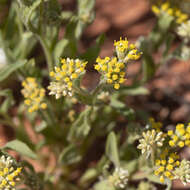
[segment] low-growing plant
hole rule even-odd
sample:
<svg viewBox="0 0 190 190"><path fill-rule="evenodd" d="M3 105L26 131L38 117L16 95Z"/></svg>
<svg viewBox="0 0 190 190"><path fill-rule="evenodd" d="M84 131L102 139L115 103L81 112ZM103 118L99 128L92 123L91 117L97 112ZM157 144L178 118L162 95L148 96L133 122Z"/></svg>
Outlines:
<svg viewBox="0 0 190 190"><path fill-rule="evenodd" d="M185 186L190 180L190 161L181 158L179 153L183 147L190 147L190 124L178 124L172 128L168 129L160 122L155 121L146 110L141 111L126 104L126 97L146 95L151 93L144 85L155 77L156 72L162 65L167 64L174 60L188 60L190 56L189 39L190 41L189 28L190 23L188 13L183 12L184 2L153 2L152 9L157 18L154 27L148 36L142 36L134 43L129 42L127 38L123 37L113 42L114 51L112 56L103 58L99 56L101 47L105 39L105 35L100 35L91 47L81 53L79 44L85 28L92 23L95 17L95 0L78 0L76 10L72 11L63 10L60 2L56 0L16 0L10 2L5 0L0 2L1 10L8 10L1 16L0 29L0 77L1 89L0 123L5 126L11 126L15 132L15 140L8 141L0 150L0 189L5 190L13 189L50 190L79 190L83 189L104 190L132 189L145 190L152 190L161 185L168 190L172 188L172 180L179 179ZM129 74L128 68L135 61L139 62L140 71L130 78L131 82L128 86L126 82ZM98 83L94 83L95 78L89 74L89 68L99 75ZM85 75L90 77L90 85L84 85ZM159 60L154 58L154 54L160 54ZM9 150L16 151L13 157ZM60 31L64 29L64 35L60 35ZM41 170L36 170L35 166L40 166ZM178 39L177 45L173 46Z"/></svg>

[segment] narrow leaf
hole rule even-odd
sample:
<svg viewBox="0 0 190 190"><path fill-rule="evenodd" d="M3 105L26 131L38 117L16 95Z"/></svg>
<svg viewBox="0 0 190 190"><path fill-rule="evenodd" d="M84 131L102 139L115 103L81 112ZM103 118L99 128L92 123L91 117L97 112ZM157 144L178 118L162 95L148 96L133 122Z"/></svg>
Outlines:
<svg viewBox="0 0 190 190"><path fill-rule="evenodd" d="M9 142L2 148L9 149L10 149L14 150L24 156L31 157L29 158L36 159L37 157L37 155L24 143L18 140L14 140Z"/></svg>
<svg viewBox="0 0 190 190"><path fill-rule="evenodd" d="M108 136L106 144L106 154L109 159L113 162L115 166L119 166L119 157L118 153L117 142L116 137L114 132L111 132Z"/></svg>
<svg viewBox="0 0 190 190"><path fill-rule="evenodd" d="M0 82L4 80L11 74L15 71L24 66L27 62L26 60L20 60L13 64L9 64L4 67L1 69L0 70Z"/></svg>

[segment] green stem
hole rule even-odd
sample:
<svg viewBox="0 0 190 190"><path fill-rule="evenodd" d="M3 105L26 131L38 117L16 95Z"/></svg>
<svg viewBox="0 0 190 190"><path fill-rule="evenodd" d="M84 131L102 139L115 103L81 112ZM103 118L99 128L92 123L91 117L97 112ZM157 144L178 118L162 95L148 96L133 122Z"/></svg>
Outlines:
<svg viewBox="0 0 190 190"><path fill-rule="evenodd" d="M82 89L75 86L73 86L73 89L79 94L83 96L89 96L89 94L85 91Z"/></svg>
<svg viewBox="0 0 190 190"><path fill-rule="evenodd" d="M172 186L172 184L171 180L168 179L167 183L166 181L167 186L166 190L171 190Z"/></svg>
<svg viewBox="0 0 190 190"><path fill-rule="evenodd" d="M39 110L40 114L41 114L45 121L47 121L47 122L50 126L54 126L55 124L54 120L53 119L47 110Z"/></svg>
<svg viewBox="0 0 190 190"><path fill-rule="evenodd" d="M95 104L97 96L100 90L103 88L104 85L105 84L100 82L98 86L96 87L92 93L93 101L93 106Z"/></svg>
<svg viewBox="0 0 190 190"><path fill-rule="evenodd" d="M93 96L97 96L97 95L102 88L104 84L105 83L99 83L99 84L94 90L92 94Z"/></svg>
<svg viewBox="0 0 190 190"><path fill-rule="evenodd" d="M48 66L48 68L49 72L53 70L53 59L52 58L50 49L47 44L45 40L42 36L38 35L37 34L37 39L38 39L43 49L46 59Z"/></svg>
<svg viewBox="0 0 190 190"><path fill-rule="evenodd" d="M154 166L155 160L155 149L153 145L151 152L151 160L152 166Z"/></svg>

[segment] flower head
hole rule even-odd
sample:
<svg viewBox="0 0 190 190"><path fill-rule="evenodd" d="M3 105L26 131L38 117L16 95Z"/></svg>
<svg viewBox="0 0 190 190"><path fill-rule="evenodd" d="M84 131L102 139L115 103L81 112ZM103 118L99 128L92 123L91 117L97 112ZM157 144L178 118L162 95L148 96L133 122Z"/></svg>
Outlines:
<svg viewBox="0 0 190 190"><path fill-rule="evenodd" d="M181 51L181 55L180 55L182 59L186 61L190 59L190 47L188 45L184 45L183 47L182 45ZM188 39L186 37L185 42L186 40L187 39L188 43L190 39L190 35L189 34L189 39Z"/></svg>
<svg viewBox="0 0 190 190"><path fill-rule="evenodd" d="M176 168L174 172L175 177L173 178L177 179L180 179L185 186L187 183L190 183L190 161L188 161L184 159L184 160L181 161L179 167Z"/></svg>
<svg viewBox="0 0 190 190"><path fill-rule="evenodd" d="M178 36L179 34L182 38L186 38L186 39L190 40L190 21L189 19L186 23L182 23L177 29L177 30Z"/></svg>
<svg viewBox="0 0 190 190"><path fill-rule="evenodd" d="M139 144L137 148L140 149L141 149L142 154L146 154L147 159L148 158L152 152L152 147L154 147L154 148L163 146L163 142L165 139L162 132L156 132L156 130L152 129L154 130L149 130L145 132L142 133L142 137L143 136L139 141Z"/></svg>
<svg viewBox="0 0 190 190"><path fill-rule="evenodd" d="M170 3L168 1L164 3L159 6L153 5L152 7L152 11L158 16L165 14L167 14L169 16L173 17L176 23L179 24L186 22L188 18L188 15L182 12L181 11L181 10L175 7L171 7Z"/></svg>
<svg viewBox="0 0 190 190"><path fill-rule="evenodd" d="M22 83L23 88L22 91L21 91L25 99L24 103L28 106L28 111L31 112L37 111L39 109L46 109L47 105L44 100L45 94L45 89L40 87L37 83L35 78L31 77L27 77Z"/></svg>
<svg viewBox="0 0 190 190"><path fill-rule="evenodd" d="M182 12L178 9L176 7L175 11L176 23L180 24L183 23L187 22L188 18L188 15Z"/></svg>
<svg viewBox="0 0 190 190"><path fill-rule="evenodd" d="M171 147L175 147L177 146L181 148L183 148L185 145L190 147L190 125L189 123L187 127L186 128L184 124L177 124L175 131L171 130L168 131L168 136L170 137L169 144Z"/></svg>
<svg viewBox="0 0 190 190"><path fill-rule="evenodd" d="M124 80L125 74L125 64L123 62L117 61L119 60L115 57L112 58L106 57L103 59L102 60L99 56L96 60L97 64L95 65L95 69L101 73L108 84L113 84L113 85L115 89L119 89L120 88L120 84L124 83L125 79Z"/></svg>
<svg viewBox="0 0 190 190"><path fill-rule="evenodd" d="M169 155L163 157L162 155L161 158L162 159L158 159L155 161L156 169L154 172L155 175L160 177L160 182L164 183L165 179L167 178L171 180L174 179L174 172L175 168L177 168L178 167L180 163L178 159L179 159L179 156L174 153L173 153Z"/></svg>
<svg viewBox="0 0 190 190"><path fill-rule="evenodd" d="M156 132L160 132L162 127L163 127L163 124L160 122L156 122L154 118L149 118L149 123L151 127L152 128L156 130Z"/></svg>
<svg viewBox="0 0 190 190"><path fill-rule="evenodd" d="M128 178L128 171L120 167L116 167L115 170L111 176L109 176L108 180L110 184L116 187L117 188L125 188L126 184L127 186Z"/></svg>
<svg viewBox="0 0 190 190"><path fill-rule="evenodd" d="M160 7L159 7L155 5L152 6L152 11L157 15L164 14L164 13L169 15L172 16L173 16L174 12L174 10L170 7L170 3L168 2L163 3Z"/></svg>
<svg viewBox="0 0 190 190"><path fill-rule="evenodd" d="M22 168L18 167L18 168L13 167L13 159L12 161L11 157L6 157L3 155L2 157L1 155L0 162L0 189L3 190L15 190L16 181L19 181L19 177L18 177L21 172Z"/></svg>
<svg viewBox="0 0 190 190"><path fill-rule="evenodd" d="M103 59L102 60L99 56L96 60L97 64L95 64L95 69L102 74L103 78L103 80L107 82L109 84L113 84L113 85L115 89L119 89L120 88L120 84L124 83L125 79L126 67L126 63L131 60L136 60L140 57L142 53L138 51L135 45L133 44L128 44L127 38L124 39L124 41L121 37L119 41L114 41L114 45L116 50L116 56L111 58L110 57L106 57Z"/></svg>
<svg viewBox="0 0 190 190"><path fill-rule="evenodd" d="M53 69L55 70L50 72L50 75L54 81L49 84L48 88L50 91L49 95L55 95L57 100L59 98L62 96L66 96L67 95L72 96L73 94L73 81L79 77L79 76L85 72L85 67L87 63L88 62L84 62L78 59L75 59L77 60L66 58L68 59L62 59L61 62L61 67L56 67Z"/></svg>
<svg viewBox="0 0 190 190"><path fill-rule="evenodd" d="M135 44L130 44L129 46L127 38L124 39L124 41L121 37L119 41L114 41L114 46L116 47L116 51L118 58L124 62L125 63L126 63L128 62L126 61L135 60L139 59L142 53L143 52L139 52L136 47Z"/></svg>

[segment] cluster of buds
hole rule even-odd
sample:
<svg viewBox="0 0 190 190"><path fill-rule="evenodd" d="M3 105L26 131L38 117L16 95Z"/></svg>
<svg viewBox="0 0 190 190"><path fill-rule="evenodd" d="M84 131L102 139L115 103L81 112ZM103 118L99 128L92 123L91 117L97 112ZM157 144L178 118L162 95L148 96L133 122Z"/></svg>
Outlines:
<svg viewBox="0 0 190 190"><path fill-rule="evenodd" d="M103 59L102 60L99 56L96 60L97 64L95 64L95 69L102 74L103 78L103 80L107 82L109 84L113 84L113 86L115 89L119 89L121 84L125 82L125 78L126 66L127 62L132 61L130 60L135 60L139 59L142 53L138 51L135 45L134 44L130 44L129 46L127 39L122 40L122 38L121 37L119 41L115 41L114 44L116 52L117 57L113 57L113 58L106 57Z"/></svg>
<svg viewBox="0 0 190 190"><path fill-rule="evenodd" d="M62 59L61 62L61 66L59 67L55 67L53 72L52 70L50 73L50 75L54 81L49 84L48 88L50 91L49 95L55 95L56 99L60 98L62 96L68 96L66 95L72 96L73 94L73 84L74 80L78 78L82 73L83 75L85 71L85 67L87 63L88 62L84 62L78 59L75 59L77 60L66 58L68 59Z"/></svg>
<svg viewBox="0 0 190 190"><path fill-rule="evenodd" d="M181 161L179 167L175 169L174 173L175 177L175 179L180 179L183 184L185 185L190 182L190 161L188 161L184 159L184 160Z"/></svg>
<svg viewBox="0 0 190 190"><path fill-rule="evenodd" d="M183 23L178 27L177 31L178 35L182 37L183 38L187 39L189 42L190 38L190 20L186 21L188 22Z"/></svg>
<svg viewBox="0 0 190 190"><path fill-rule="evenodd" d="M125 79L124 80L125 74L125 64L123 62L119 62L116 57L112 58L107 57L104 59L102 59L98 57L96 60L97 64L95 65L95 69L101 73L108 84L113 84L115 89L119 89L120 88L120 84L124 83Z"/></svg>
<svg viewBox="0 0 190 190"><path fill-rule="evenodd" d="M152 6L152 10L156 15L160 16L158 15L166 14L173 17L176 23L179 24L186 22L188 19L188 15L182 12L181 11L181 10L175 7L171 7L170 3L168 2L163 3L161 6L152 5L154 6Z"/></svg>
<svg viewBox="0 0 190 190"><path fill-rule="evenodd" d="M175 147L177 146L181 148L183 148L185 145L190 147L190 124L185 128L184 124L177 124L175 131L171 130L168 131L168 136L169 136L171 140L169 140L169 144L171 147Z"/></svg>
<svg viewBox="0 0 190 190"><path fill-rule="evenodd" d="M160 122L156 122L154 118L149 118L149 124L151 128L156 130L156 132L160 132L162 127L163 127L163 124Z"/></svg>
<svg viewBox="0 0 190 190"><path fill-rule="evenodd" d="M112 175L110 177L109 175L108 181L110 184L117 188L121 188L122 189L126 187L128 180L128 171L120 167L116 167Z"/></svg>
<svg viewBox="0 0 190 190"><path fill-rule="evenodd" d="M151 155L152 151L158 147L162 147L163 145L163 143L165 139L163 133L164 132L156 132L156 130L152 129L154 130L149 130L145 132L142 133L142 137L139 141L139 145L136 147L141 150L142 154L145 154L147 159L150 155Z"/></svg>
<svg viewBox="0 0 190 190"><path fill-rule="evenodd" d="M29 77L27 78L22 83L23 88L22 91L21 91L25 99L24 103L28 106L28 111L31 112L38 111L36 110L42 109L46 109L47 105L44 100L45 94L45 89L40 87L37 83L35 78L31 77Z"/></svg>
<svg viewBox="0 0 190 190"><path fill-rule="evenodd" d="M22 169L19 167L17 168L13 167L13 159L12 161L11 157L6 157L3 155L2 157L1 155L0 162L0 189L3 190L15 190L15 188L14 188L16 184L16 182L20 180L19 177L18 177L21 172Z"/></svg>
<svg viewBox="0 0 190 190"><path fill-rule="evenodd" d="M114 41L114 45L116 49L116 53L119 60L121 60L125 63L129 62L127 61L135 60L139 59L142 54L142 52L139 52L138 49L137 49L135 44L129 44L128 40L127 39L127 38L124 39L124 41L121 37L119 41Z"/></svg>
<svg viewBox="0 0 190 190"><path fill-rule="evenodd" d="M160 177L160 182L164 183L165 179L167 179L167 178L171 180L173 180L175 176L174 174L174 170L180 165L179 156L177 154L173 153L163 157L161 155L161 159L157 159L155 163L156 167L156 170L154 172L155 175Z"/></svg>
<svg viewBox="0 0 190 190"><path fill-rule="evenodd" d="M164 133L161 131L162 125L162 123L158 122L157 122L152 118L149 119L149 124L146 128L150 129L142 134L143 138L140 139L139 142L140 143L137 148L142 150L142 154L146 154L147 158L148 158L150 154L154 155L151 157L153 162L154 174L160 178L160 182L163 183L167 180L180 179L185 186L189 181L190 183L190 161L185 160L179 161L180 156L173 152L173 149L169 148L172 147L176 148L178 147L182 148L186 145L190 147L190 123L186 126L183 124L178 124L176 127L175 131L171 130L168 131L168 133ZM163 150L163 144L165 144L164 148Z"/></svg>

